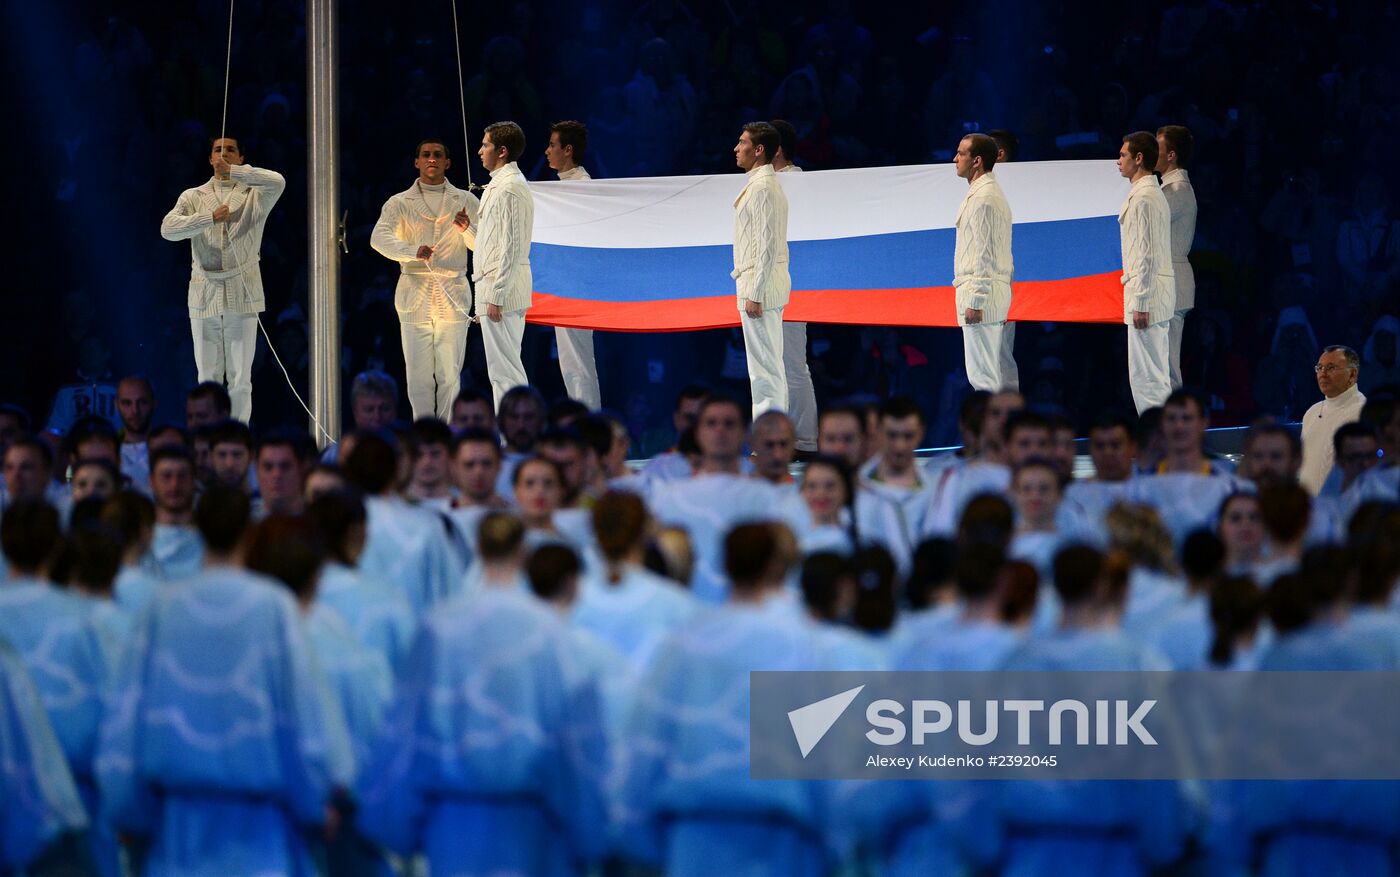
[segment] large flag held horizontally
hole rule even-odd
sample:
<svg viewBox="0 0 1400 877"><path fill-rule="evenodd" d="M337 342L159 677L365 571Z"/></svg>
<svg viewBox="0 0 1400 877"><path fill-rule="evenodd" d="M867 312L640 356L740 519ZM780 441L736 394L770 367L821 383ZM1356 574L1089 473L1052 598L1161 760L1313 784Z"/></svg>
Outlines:
<svg viewBox="0 0 1400 877"><path fill-rule="evenodd" d="M733 203L744 185L744 174L532 183L535 205L534 240L531 253L535 290L529 320L542 324L624 331L676 331L739 325L732 269ZM781 174L780 179L790 203L789 238L793 295L785 319L814 322L925 326L956 326L952 272L955 215L968 186L948 164ZM1110 161L1007 163L994 170L1012 208L1015 275L1011 320L1078 322L1122 322L1123 306L1117 215L1129 188Z"/></svg>

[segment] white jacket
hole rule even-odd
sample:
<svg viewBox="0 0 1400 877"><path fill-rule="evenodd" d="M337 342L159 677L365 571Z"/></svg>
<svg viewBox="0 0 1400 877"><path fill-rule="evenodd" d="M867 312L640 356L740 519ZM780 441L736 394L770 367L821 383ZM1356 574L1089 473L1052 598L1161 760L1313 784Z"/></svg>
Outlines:
<svg viewBox="0 0 1400 877"><path fill-rule="evenodd" d="M745 301L758 301L765 310L787 306L792 288L787 237L788 203L770 163L749 170L747 184L734 203L736 209L733 252L734 268L730 276L735 279L739 310L743 310Z"/></svg>
<svg viewBox="0 0 1400 877"><path fill-rule="evenodd" d="M992 172L988 172L971 183L955 219L956 232L953 268L957 323L965 326L965 311L969 308L981 310L984 324L1006 321L1012 295L1011 282L1014 274L1012 252L1012 217L1009 205Z"/></svg>
<svg viewBox="0 0 1400 877"><path fill-rule="evenodd" d="M400 264L401 276L396 287L395 306L403 323L419 323L434 320L465 320L470 310L470 295L465 276L469 252L466 235L452 225L457 212L465 209L473 224L479 218L480 204L476 196L445 181L441 187L421 186L416 182L406 190L392 196L386 201L371 235L371 246L382 255ZM417 259L420 246L432 246L435 252L427 262Z"/></svg>
<svg viewBox="0 0 1400 877"><path fill-rule="evenodd" d="M266 308L258 263L262 237L268 216L285 188L285 179L277 172L244 165L230 165L230 181L219 181L213 178L201 186L183 191L173 209L161 221L161 236L170 241L191 240L192 273L188 291L189 316L193 318L206 318L229 314L258 314ZM229 217L223 222L215 223L212 218L213 211L223 203L229 207Z"/></svg>
<svg viewBox="0 0 1400 877"><path fill-rule="evenodd" d="M1188 257L1193 243L1198 211L1196 198L1186 169L1176 169L1166 172L1161 178L1161 188L1169 206L1171 221L1171 251L1176 291L1175 310L1186 310L1194 307L1195 289L1194 274Z"/></svg>
<svg viewBox="0 0 1400 877"><path fill-rule="evenodd" d="M514 161L494 170L482 196L479 223L474 222L466 233L467 242L475 253L473 277L481 303L498 305L506 314L524 310L531 306L533 282L529 259L533 225L533 200L527 182Z"/></svg>
<svg viewBox="0 0 1400 877"><path fill-rule="evenodd" d="M1175 308L1175 286L1171 260L1170 211L1156 176L1149 173L1134 183L1119 215L1124 294L1125 324L1132 326L1134 311L1147 311L1149 326L1169 320Z"/></svg>

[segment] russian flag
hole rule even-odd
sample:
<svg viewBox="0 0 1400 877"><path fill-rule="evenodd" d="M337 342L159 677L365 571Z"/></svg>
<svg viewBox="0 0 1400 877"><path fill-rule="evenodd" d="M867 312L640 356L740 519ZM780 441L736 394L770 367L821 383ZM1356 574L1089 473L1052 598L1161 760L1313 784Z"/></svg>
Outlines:
<svg viewBox="0 0 1400 877"><path fill-rule="evenodd" d="M732 269L733 204L746 177L736 174L534 183L535 220L531 259L535 287L529 321L549 325L622 331L674 331L738 326L739 318ZM968 186L948 164L779 174L789 205L790 270L795 288L784 318L797 321L878 325L956 326L952 272L955 216ZM1119 323L1124 319L1117 214L1130 188L1110 161L1007 163L994 169L1012 209L1014 267L1012 320Z"/></svg>

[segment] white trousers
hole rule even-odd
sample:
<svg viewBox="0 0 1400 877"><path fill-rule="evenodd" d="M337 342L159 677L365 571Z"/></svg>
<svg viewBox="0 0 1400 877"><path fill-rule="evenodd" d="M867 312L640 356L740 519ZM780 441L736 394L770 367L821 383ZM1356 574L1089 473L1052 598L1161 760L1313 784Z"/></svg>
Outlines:
<svg viewBox="0 0 1400 877"><path fill-rule="evenodd" d="M601 409L601 395L594 351L593 330L556 327L555 332L559 363L566 391L569 397L585 404L592 412Z"/></svg>
<svg viewBox="0 0 1400 877"><path fill-rule="evenodd" d="M1183 379L1181 369L1181 350L1185 318L1190 308L1175 311L1169 323L1169 344L1170 354L1169 373L1172 390L1180 389L1183 385Z"/></svg>
<svg viewBox="0 0 1400 877"><path fill-rule="evenodd" d="M1015 324L1005 321L996 323L980 323L964 326L962 331L964 343L965 367L969 382L974 389L995 393L1006 389L1019 390L1019 375L1014 356Z"/></svg>
<svg viewBox="0 0 1400 877"><path fill-rule="evenodd" d="M1171 392L1170 372L1168 363L1170 346L1169 333L1169 319L1140 330L1127 325L1128 339L1127 355L1130 385L1138 415L1151 408L1162 406Z"/></svg>
<svg viewBox="0 0 1400 877"><path fill-rule="evenodd" d="M814 452L818 449L817 442L818 413L814 389L807 360L807 324L803 322L783 322L783 364L787 385L789 406L788 412L795 426L796 450Z"/></svg>
<svg viewBox="0 0 1400 877"><path fill-rule="evenodd" d="M408 396L414 420L434 416L450 421L452 405L460 388L460 376L465 354L469 322L434 319L424 323L401 323L401 339L405 360Z"/></svg>
<svg viewBox="0 0 1400 877"><path fill-rule="evenodd" d="M751 317L740 308L740 317L751 388L754 417L773 409L788 412L788 388L784 365L784 336L782 314L784 308L764 309L760 317Z"/></svg>
<svg viewBox="0 0 1400 877"><path fill-rule="evenodd" d="M224 314L212 317L190 319L198 378L200 382L211 381L227 384L232 404L230 416L247 424L251 416L251 370L257 343L257 315Z"/></svg>
<svg viewBox="0 0 1400 877"><path fill-rule="evenodd" d="M505 393L517 386L528 385L528 378L521 357L526 310L504 313L500 322L493 321L481 310L479 324L482 331L485 354L495 407L499 410L501 400Z"/></svg>

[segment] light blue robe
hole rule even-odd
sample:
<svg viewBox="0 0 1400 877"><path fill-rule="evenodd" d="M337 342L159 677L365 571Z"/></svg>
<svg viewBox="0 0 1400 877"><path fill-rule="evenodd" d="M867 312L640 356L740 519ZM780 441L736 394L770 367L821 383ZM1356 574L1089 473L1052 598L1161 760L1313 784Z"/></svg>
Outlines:
<svg viewBox="0 0 1400 877"><path fill-rule="evenodd" d="M738 524L774 520L785 521L782 515L788 510L780 504L777 492L772 485L759 479L727 474L705 474L685 480L659 483L655 487L652 499L653 512L660 522L686 528L689 532L695 556L695 568L690 588L697 598L710 603L723 602L729 586L723 568L723 541L728 532Z"/></svg>
<svg viewBox="0 0 1400 877"><path fill-rule="evenodd" d="M624 567L619 582L609 582L605 572L587 576L583 582L580 595L571 612L572 623L579 628L589 631L618 650L630 660L639 671L647 666L657 646L663 638L694 616L701 604L676 584L640 566Z"/></svg>
<svg viewBox="0 0 1400 877"><path fill-rule="evenodd" d="M1254 492L1253 483L1222 472L1213 474L1185 473L1165 473L1134 478L1125 494L1127 501L1152 507L1157 510L1164 524L1171 533L1176 546L1180 546L1187 535L1197 529L1214 529L1221 504L1227 497L1236 492Z"/></svg>
<svg viewBox="0 0 1400 877"><path fill-rule="evenodd" d="M1169 607L1158 617L1145 619L1140 634L1143 641L1160 652L1175 670L1198 670L1209 669L1209 653L1215 636L1210 616L1209 598L1204 594L1191 594Z"/></svg>
<svg viewBox="0 0 1400 877"><path fill-rule="evenodd" d="M1135 565L1130 571L1127 596L1123 612L1122 628L1126 634L1140 641L1145 641L1149 629L1186 600L1186 583L1180 578L1163 571Z"/></svg>
<svg viewBox="0 0 1400 877"><path fill-rule="evenodd" d="M203 539L193 526L172 525L157 523L154 527L150 553L157 573L164 581L180 581L194 576L202 566L204 551Z"/></svg>
<svg viewBox="0 0 1400 877"><path fill-rule="evenodd" d="M93 765L104 690L111 674L103 635L92 619L92 607L85 598L34 578L17 578L0 587L0 640L6 640L19 654L39 695L85 806L92 812L97 800ZM101 874L115 874L116 838L94 818L89 840Z"/></svg>
<svg viewBox="0 0 1400 877"><path fill-rule="evenodd" d="M1042 633L1051 631L1059 624L1060 600L1054 587L1053 562L1058 551L1068 543L1062 533L1052 532L1022 532L1015 534L1007 553L1011 559L1030 564L1037 572L1038 584L1033 626L1036 631Z"/></svg>
<svg viewBox="0 0 1400 877"><path fill-rule="evenodd" d="M444 517L431 510L417 507L397 498L369 497L365 500L367 516L367 541L357 566L365 574L400 590L420 617L432 607L460 592L461 576L455 574L456 566L448 538L448 523Z"/></svg>
<svg viewBox="0 0 1400 877"><path fill-rule="evenodd" d="M345 747L344 721L326 696L327 689L293 596L280 584L240 569L209 568L180 588L163 591L140 621L106 703L97 761L103 815L118 830L147 838L144 874L192 877L239 874L312 874L310 839L322 822L333 790L353 783L353 760Z"/></svg>
<svg viewBox="0 0 1400 877"><path fill-rule="evenodd" d="M315 601L318 607L325 607L339 616L359 643L382 656L392 672L396 672L406 658L415 632L416 622L411 605L402 593L343 564L331 562L323 566Z"/></svg>
<svg viewBox="0 0 1400 877"><path fill-rule="evenodd" d="M602 854L606 838L602 788L608 777L606 742L596 690L570 661L568 629L548 606L515 588L489 586L437 607L424 622L397 685L395 698L359 790L359 829L380 844L401 854L423 853L434 875L514 873L556 875L575 873Z"/></svg>
<svg viewBox="0 0 1400 877"><path fill-rule="evenodd" d="M938 482L933 485L929 494L929 506L922 520L921 533L923 537L936 536L950 537L955 535L963 512L967 504L979 494L989 493L1007 496L1011 482L1011 470L1005 465L990 463L971 462L947 468Z"/></svg>
<svg viewBox="0 0 1400 877"><path fill-rule="evenodd" d="M47 712L18 652L0 639L0 873L20 872L64 834L84 831L89 823L66 759L48 719Z"/></svg>
<svg viewBox="0 0 1400 877"><path fill-rule="evenodd" d="M704 611L665 641L639 691L638 702L627 736L632 751L618 813L619 844L629 857L662 866L668 877L727 874L823 875L833 863L823 841L826 786L818 783L759 781L749 778L749 675L751 670L805 670L819 667L820 651L806 623L784 601L770 599L761 604L730 603Z"/></svg>
<svg viewBox="0 0 1400 877"><path fill-rule="evenodd" d="M987 832L992 843L983 848L999 848L1000 875L1145 875L1181 857L1195 814L1182 784L1174 782L1009 781L979 784L978 792L992 803L991 819L969 830ZM1009 657L1003 669L1018 671L1117 670L1143 671L1168 669L1165 659L1113 629L1064 628L1028 640Z"/></svg>
<svg viewBox="0 0 1400 877"><path fill-rule="evenodd" d="M1114 504L1123 500L1131 482L1130 480L1115 482L1091 480L1075 481L1066 486L1056 517L1057 527L1065 536L1067 540L1093 546L1102 550L1108 548L1109 540L1104 521L1109 510Z"/></svg>
<svg viewBox="0 0 1400 877"><path fill-rule="evenodd" d="M134 618L139 617L154 598L161 584L161 579L142 566L132 566L122 565L113 584L114 600Z"/></svg>

